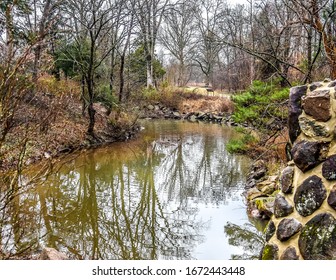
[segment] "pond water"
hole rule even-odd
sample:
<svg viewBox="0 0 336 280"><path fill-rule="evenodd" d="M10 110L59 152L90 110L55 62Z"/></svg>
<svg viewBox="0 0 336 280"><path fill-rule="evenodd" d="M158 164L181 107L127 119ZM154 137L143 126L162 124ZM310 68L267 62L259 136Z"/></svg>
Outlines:
<svg viewBox="0 0 336 280"><path fill-rule="evenodd" d="M137 139L124 143L115 143L106 147L79 153L76 158L65 162L54 172L27 190L19 192L1 212L1 245L3 249L15 253L34 248L52 247L64 252L74 259L197 259L218 260L255 258L260 250L261 235L248 220L242 194L246 175L250 162L246 157L229 154L225 148L227 141L237 135L233 129L214 124L167 121L143 121L144 128Z"/></svg>

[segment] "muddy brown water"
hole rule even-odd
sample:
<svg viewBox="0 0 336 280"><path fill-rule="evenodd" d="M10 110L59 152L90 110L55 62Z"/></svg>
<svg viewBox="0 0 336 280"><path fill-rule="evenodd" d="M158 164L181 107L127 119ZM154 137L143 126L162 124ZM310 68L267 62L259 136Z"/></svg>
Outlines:
<svg viewBox="0 0 336 280"><path fill-rule="evenodd" d="M229 154L225 148L228 140L238 136L233 129L215 124L194 123L178 121L151 120L142 122L143 129L137 139L122 143L115 143L106 147L80 153L74 160L64 162L58 170L26 189L22 188L0 213L2 251L14 254L27 250L36 251L44 247L52 247L67 254L74 259L211 259L220 260L257 258L261 244L261 234L248 219L242 195L246 175L251 161L243 156Z"/></svg>

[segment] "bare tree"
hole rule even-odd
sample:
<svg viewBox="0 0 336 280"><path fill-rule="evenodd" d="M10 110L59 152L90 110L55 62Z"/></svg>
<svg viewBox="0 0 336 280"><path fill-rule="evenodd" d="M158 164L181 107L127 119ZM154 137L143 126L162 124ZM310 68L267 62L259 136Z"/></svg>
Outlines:
<svg viewBox="0 0 336 280"><path fill-rule="evenodd" d="M32 72L32 79L35 84L37 82L41 61L41 57L43 50L48 43L47 39L51 40L50 35L55 34L55 30L51 31L51 27L55 28L56 22L60 16L59 11L60 11L59 7L63 4L64 0L48 0L44 1L38 0L32 0L30 5L33 9L32 14L26 14L27 18L27 23L29 30L29 36L27 39L35 43L34 52L34 60Z"/></svg>
<svg viewBox="0 0 336 280"><path fill-rule="evenodd" d="M214 67L217 61L218 54L222 47L222 44L218 41L219 23L223 14L224 8L226 7L226 3L220 0L201 0L199 6L195 9L195 13L197 20L197 30L198 28L197 41L198 41L197 46L196 54L194 59L202 71L205 76L205 84L212 86L213 82Z"/></svg>
<svg viewBox="0 0 336 280"><path fill-rule="evenodd" d="M178 3L171 9L167 13L164 18L164 23L160 33L160 42L178 62L178 71L177 86L185 86L189 79L192 59L196 48L195 31L195 20L193 11L194 11L196 3L193 1L184 2Z"/></svg>
<svg viewBox="0 0 336 280"><path fill-rule="evenodd" d="M159 28L162 22L164 15L169 7L169 0L131 0L132 4L132 8L135 14L135 17L140 30L139 36L144 48L144 53L146 61L147 87L155 87L154 78L154 73L153 64L154 60L156 43L157 41Z"/></svg>
<svg viewBox="0 0 336 280"><path fill-rule="evenodd" d="M296 21L293 23L302 24L307 27L308 37L308 58L310 71L320 52L320 47L323 45L325 55L330 67L330 75L332 78L336 78L336 28L335 24L336 14L336 5L335 1L327 0L313 0L307 1L299 0L287 1L283 0L287 7L291 9L296 15ZM318 45L319 47L313 59L311 56L311 48L312 32L311 28L321 36Z"/></svg>
<svg viewBox="0 0 336 280"><path fill-rule="evenodd" d="M96 112L93 106L96 97L95 82L98 68L102 65L103 61L109 56L114 46L103 49L99 47L106 42L110 31L111 11L112 7L103 0L82 0L80 1L68 1L69 11L69 15L73 21L74 31L73 29L74 35L72 39L76 48L77 48L75 57L73 53L68 53L70 59L74 60L78 65L83 76L86 87L86 94L83 95L83 99L87 108L89 117L89 123L87 132L89 136L94 136L95 115Z"/></svg>

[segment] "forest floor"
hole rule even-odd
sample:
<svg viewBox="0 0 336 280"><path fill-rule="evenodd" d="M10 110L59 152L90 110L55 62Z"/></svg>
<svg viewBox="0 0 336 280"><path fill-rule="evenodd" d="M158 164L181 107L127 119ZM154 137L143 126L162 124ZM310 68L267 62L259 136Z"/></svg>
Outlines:
<svg viewBox="0 0 336 280"><path fill-rule="evenodd" d="M113 113L113 116L107 114L107 109L99 103L95 103L94 107L96 111L95 118L95 138L89 137L87 133L88 123L87 109L82 114L82 103L79 96L69 94L65 95L54 95L37 93L28 101L24 101L19 105L12 122L12 128L6 137L6 140L2 146L1 163L2 172L19 166L26 166L42 160L57 157L80 149L92 147L106 143L127 140L136 134L138 127L136 124L136 117L129 115L125 112Z"/></svg>

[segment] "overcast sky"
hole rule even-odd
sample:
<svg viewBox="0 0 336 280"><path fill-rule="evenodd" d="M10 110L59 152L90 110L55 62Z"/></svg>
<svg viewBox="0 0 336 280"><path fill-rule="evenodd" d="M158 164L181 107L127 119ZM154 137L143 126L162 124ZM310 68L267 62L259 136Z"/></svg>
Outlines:
<svg viewBox="0 0 336 280"><path fill-rule="evenodd" d="M247 1L245 0L227 0L227 3L234 4L238 4L236 3L243 4L247 3Z"/></svg>

